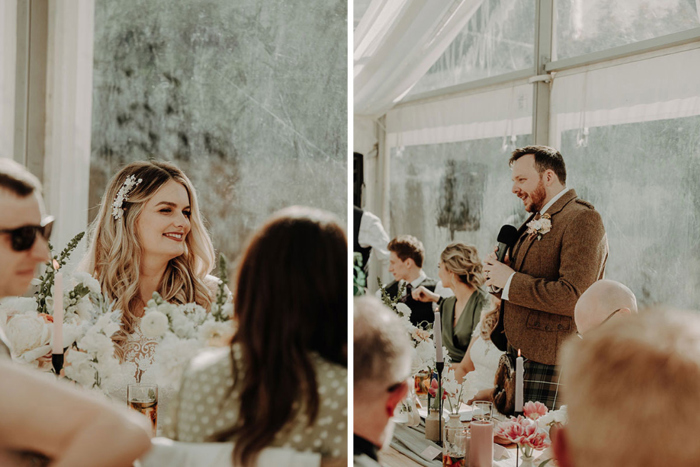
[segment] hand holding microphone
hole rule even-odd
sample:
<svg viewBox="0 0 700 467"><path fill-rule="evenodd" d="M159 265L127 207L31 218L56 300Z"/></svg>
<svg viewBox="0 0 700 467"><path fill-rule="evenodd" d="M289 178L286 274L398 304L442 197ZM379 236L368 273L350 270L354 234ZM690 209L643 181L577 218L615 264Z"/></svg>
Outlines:
<svg viewBox="0 0 700 467"><path fill-rule="evenodd" d="M513 271L513 269L503 262L506 256L507 251L513 247L517 241L518 237L518 231L513 225L504 225L501 229L498 236L498 245L494 253L492 253L484 260L484 271L487 279L486 284L491 288L491 292L495 293L497 288L502 290Z"/></svg>

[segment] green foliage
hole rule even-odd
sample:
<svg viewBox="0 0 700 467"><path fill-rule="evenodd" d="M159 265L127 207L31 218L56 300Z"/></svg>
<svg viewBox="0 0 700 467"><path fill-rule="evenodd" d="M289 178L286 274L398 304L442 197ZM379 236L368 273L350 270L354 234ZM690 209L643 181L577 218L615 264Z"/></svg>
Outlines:
<svg viewBox="0 0 700 467"><path fill-rule="evenodd" d="M392 297L387 291L385 286L382 283L380 278L377 277L378 285L381 291L381 298L384 304L388 307L394 311L398 313L396 306L400 299L403 295L406 287L406 283L402 283L400 286L396 296Z"/></svg>
<svg viewBox="0 0 700 467"><path fill-rule="evenodd" d="M37 312L42 313L53 314L53 310L49 310L47 306L47 299L52 296L52 288L54 284L55 272L53 265L54 260L58 263L59 268L65 266L70 256L84 236L85 232L80 232L71 240L58 256L51 255L51 259L47 263L43 274L38 278L40 282L38 291L35 294L35 299L37 302ZM82 292L74 290L70 293L78 294ZM49 243L49 250L53 251L51 243ZM85 291L79 298L90 292Z"/></svg>
<svg viewBox="0 0 700 467"><path fill-rule="evenodd" d="M224 255L220 253L218 263L218 270L220 281L218 285L217 296L211 312L216 321L226 321L230 319L230 317L224 315L223 312L224 307L228 298L228 292L226 288L228 282L227 261Z"/></svg>

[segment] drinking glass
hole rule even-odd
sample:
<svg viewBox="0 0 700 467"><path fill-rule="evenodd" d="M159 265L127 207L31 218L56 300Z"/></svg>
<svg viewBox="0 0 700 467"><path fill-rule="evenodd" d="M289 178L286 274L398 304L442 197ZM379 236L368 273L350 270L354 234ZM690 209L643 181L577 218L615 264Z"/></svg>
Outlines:
<svg viewBox="0 0 700 467"><path fill-rule="evenodd" d="M444 428L442 461L443 467L465 467L468 454L469 438L470 436L468 427L462 426L456 427L446 426Z"/></svg>
<svg viewBox="0 0 700 467"><path fill-rule="evenodd" d="M156 436L157 428L158 387L156 384L129 384L127 387L127 402L130 407L143 414L151 420L153 431L153 436Z"/></svg>
<svg viewBox="0 0 700 467"><path fill-rule="evenodd" d="M474 401L472 405L472 421L492 421L492 416L493 406L492 402L486 401Z"/></svg>

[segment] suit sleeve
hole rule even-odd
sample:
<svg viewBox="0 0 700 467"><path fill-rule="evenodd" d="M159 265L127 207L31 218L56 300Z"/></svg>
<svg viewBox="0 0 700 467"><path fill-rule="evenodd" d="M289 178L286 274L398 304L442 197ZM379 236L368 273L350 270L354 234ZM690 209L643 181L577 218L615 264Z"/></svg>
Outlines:
<svg viewBox="0 0 700 467"><path fill-rule="evenodd" d="M509 301L515 305L554 314L573 317L575 305L580 295L591 285L602 276L608 252L607 239L600 214L592 209L585 209L567 226L562 239L558 280L550 280L534 277L518 272L513 276L509 292Z"/></svg>

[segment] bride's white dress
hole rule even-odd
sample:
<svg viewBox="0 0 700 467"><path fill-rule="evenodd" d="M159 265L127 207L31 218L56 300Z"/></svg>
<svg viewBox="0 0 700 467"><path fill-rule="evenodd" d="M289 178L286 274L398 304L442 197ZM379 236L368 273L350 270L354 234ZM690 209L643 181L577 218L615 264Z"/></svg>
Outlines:
<svg viewBox="0 0 700 467"><path fill-rule="evenodd" d="M500 358L503 353L495 346L491 340L484 340L481 336L481 324L475 328L473 336L477 337L470 351L470 356L476 369L466 375L473 383L479 391L494 387L494 381Z"/></svg>
<svg viewBox="0 0 700 467"><path fill-rule="evenodd" d="M158 385L158 433L169 423L170 415L170 404L177 392L177 385L165 385L157 380L155 368L151 372L157 341L143 335L138 323L133 333L129 335L125 344L125 359L121 366L119 376L112 379L108 389L109 396L113 399L123 401L126 405L127 395L127 385L139 383Z"/></svg>
<svg viewBox="0 0 700 467"><path fill-rule="evenodd" d="M158 433L170 422L171 415L170 404L179 389L179 382L175 383L165 384L157 376L157 368L152 368L157 344L157 340L146 337L141 331L138 321L133 332L129 335L125 344L124 362L120 365L121 367L118 377L113 379L112 383L108 389L109 396L114 399L121 400L126 404L127 396L127 385L137 383L158 385ZM219 281L216 277L210 275L205 278L205 283L212 293L216 293ZM226 286L226 290L230 301L232 298L231 293Z"/></svg>

